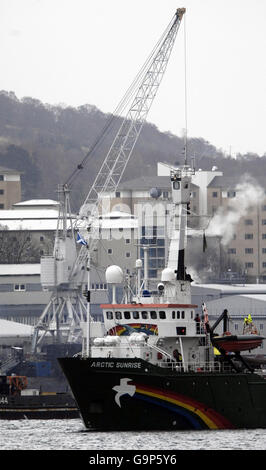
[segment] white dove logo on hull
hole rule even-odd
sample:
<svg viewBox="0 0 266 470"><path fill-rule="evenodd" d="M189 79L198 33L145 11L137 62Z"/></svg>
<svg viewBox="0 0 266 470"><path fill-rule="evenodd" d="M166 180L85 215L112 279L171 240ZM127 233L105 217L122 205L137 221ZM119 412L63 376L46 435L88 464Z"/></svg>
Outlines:
<svg viewBox="0 0 266 470"><path fill-rule="evenodd" d="M115 401L120 408L121 408L121 405L120 400L121 396L128 394L129 395L132 397L135 394L136 388L134 385L127 384L129 383L127 382L132 380L128 378L123 378L121 379L120 380L120 385L118 385L112 388L113 390L117 392L116 396L115 397Z"/></svg>

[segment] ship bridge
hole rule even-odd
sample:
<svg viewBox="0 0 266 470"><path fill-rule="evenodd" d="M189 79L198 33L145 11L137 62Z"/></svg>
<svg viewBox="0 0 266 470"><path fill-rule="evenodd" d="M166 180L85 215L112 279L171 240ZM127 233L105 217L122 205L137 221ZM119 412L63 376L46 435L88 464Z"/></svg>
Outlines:
<svg viewBox="0 0 266 470"><path fill-rule="evenodd" d="M120 336L129 335L135 332L145 333L148 335L156 335L166 337L178 337L180 336L195 337L195 335L204 335L204 330L195 320L195 309L198 305L190 304L176 304L150 303L141 304L131 303L129 304L102 304L103 313L105 328L109 335Z"/></svg>

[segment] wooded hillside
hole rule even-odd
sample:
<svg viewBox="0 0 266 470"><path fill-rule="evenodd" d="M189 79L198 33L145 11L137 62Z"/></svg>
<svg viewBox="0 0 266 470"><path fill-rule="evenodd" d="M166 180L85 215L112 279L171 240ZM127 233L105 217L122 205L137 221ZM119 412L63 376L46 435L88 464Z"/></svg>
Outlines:
<svg viewBox="0 0 266 470"><path fill-rule="evenodd" d="M28 97L19 100L13 92L0 91L0 165L22 171L22 199L37 198L57 198L56 190L59 183L64 183L84 157L102 131L111 115L105 114L94 106L86 104L77 108L47 105L38 100ZM122 180L130 179L143 175L155 175L157 169L156 165L158 161L173 163L183 161L183 140L169 133L162 133L154 125L147 123L144 127ZM256 176L266 174L266 153L262 158L255 154L239 155L234 159L224 155L222 151L211 145L202 138L188 138L188 157L195 156L196 168L209 169L215 164L226 175L233 175L247 173ZM97 148L85 167L79 174L72 187L72 200L74 204L73 210L77 210L82 203L110 146L121 118L117 118L114 126L107 134L101 145Z"/></svg>

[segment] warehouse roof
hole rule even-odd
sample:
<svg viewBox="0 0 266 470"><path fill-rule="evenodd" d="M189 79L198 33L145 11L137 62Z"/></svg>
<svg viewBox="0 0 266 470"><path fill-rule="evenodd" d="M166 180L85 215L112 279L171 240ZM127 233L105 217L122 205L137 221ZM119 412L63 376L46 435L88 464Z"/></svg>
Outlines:
<svg viewBox="0 0 266 470"><path fill-rule="evenodd" d="M23 336L30 336L33 334L34 328L33 326L25 325L21 323L0 319L0 337L4 337Z"/></svg>
<svg viewBox="0 0 266 470"><path fill-rule="evenodd" d="M4 276L25 275L39 275L40 273L40 266L39 262L38 264L32 263L34 264L0 264L0 276Z"/></svg>

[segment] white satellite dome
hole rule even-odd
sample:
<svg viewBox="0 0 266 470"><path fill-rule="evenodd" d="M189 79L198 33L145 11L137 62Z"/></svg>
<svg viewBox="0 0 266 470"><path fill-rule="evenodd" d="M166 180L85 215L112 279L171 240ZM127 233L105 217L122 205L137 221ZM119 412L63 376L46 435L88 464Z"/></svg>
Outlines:
<svg viewBox="0 0 266 470"><path fill-rule="evenodd" d="M122 269L118 266L116 265L112 265L107 268L105 274L107 283L112 284L118 284L122 283L123 279L123 273Z"/></svg>
<svg viewBox="0 0 266 470"><path fill-rule="evenodd" d="M141 259L137 259L135 264L136 268L142 268L142 266L143 264Z"/></svg>
<svg viewBox="0 0 266 470"><path fill-rule="evenodd" d="M161 277L161 281L164 282L170 282L175 280L175 274L174 269L169 268L165 268L162 272Z"/></svg>

